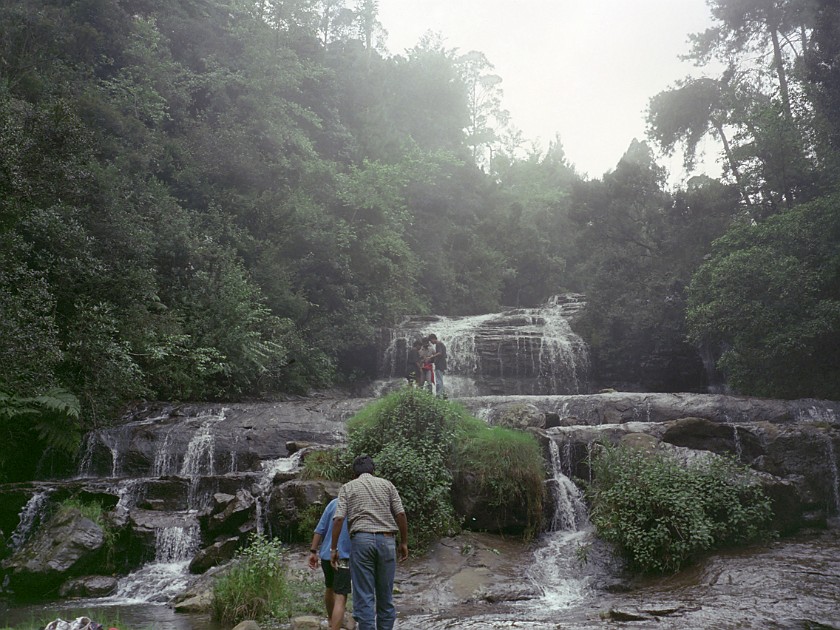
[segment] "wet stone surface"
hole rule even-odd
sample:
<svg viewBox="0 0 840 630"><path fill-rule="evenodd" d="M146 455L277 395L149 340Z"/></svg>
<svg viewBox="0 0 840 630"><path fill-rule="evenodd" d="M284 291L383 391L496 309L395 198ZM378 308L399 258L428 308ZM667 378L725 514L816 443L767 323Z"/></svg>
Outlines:
<svg viewBox="0 0 840 630"><path fill-rule="evenodd" d="M483 555L463 556L453 548L400 568L402 594L397 596L400 630L487 629L518 628L579 630L610 627L678 629L689 628L813 629L840 628L840 528L834 528L745 549L717 554L676 575L654 578L621 579L604 588L611 578L597 572L616 572L615 567L601 566L595 571L580 570L577 577L583 582L578 598L557 599L550 584L539 585L522 578L524 566L533 562L534 550L520 544L520 549L506 548L507 559L487 563L487 573L475 572ZM476 544L492 548L494 537L476 539ZM486 591L509 596L497 600L480 595ZM473 590L464 598L463 585L468 582Z"/></svg>

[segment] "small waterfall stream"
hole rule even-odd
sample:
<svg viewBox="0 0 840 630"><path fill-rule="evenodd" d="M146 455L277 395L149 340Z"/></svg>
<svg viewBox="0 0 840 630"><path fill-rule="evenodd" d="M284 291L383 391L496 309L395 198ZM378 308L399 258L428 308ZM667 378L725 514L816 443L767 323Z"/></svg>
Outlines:
<svg viewBox="0 0 840 630"><path fill-rule="evenodd" d="M258 534L264 534L268 528L270 532L270 524L267 520L270 496L270 489L276 475L282 472L292 472L299 468L303 451L297 451L290 456L260 463L264 472L257 483L258 491L255 497L256 513L256 526Z"/></svg>
<svg viewBox="0 0 840 630"><path fill-rule="evenodd" d="M19 523L13 532L10 539L10 545L13 550L20 549L31 533L41 522L45 516L50 492L45 490L35 492L28 501L19 514Z"/></svg>
<svg viewBox="0 0 840 630"><path fill-rule="evenodd" d="M155 530L155 560L144 565L139 569L120 579L116 593L106 600L123 604L140 603L167 603L173 597L183 591L190 579L188 568L190 561L198 549L200 540L200 530L197 520L187 515L183 515L184 525L165 527ZM108 603L105 599L101 603Z"/></svg>
<svg viewBox="0 0 840 630"><path fill-rule="evenodd" d="M592 531L588 518L587 510L580 490L563 471L571 469L571 462L568 456L564 457L556 441L550 440L549 446L551 477L547 482L554 505L549 531L543 535L540 547L534 553L534 561L527 573L528 579L542 591L542 604L549 609L563 609L582 601L588 592L587 579L581 576L579 554L592 536Z"/></svg>

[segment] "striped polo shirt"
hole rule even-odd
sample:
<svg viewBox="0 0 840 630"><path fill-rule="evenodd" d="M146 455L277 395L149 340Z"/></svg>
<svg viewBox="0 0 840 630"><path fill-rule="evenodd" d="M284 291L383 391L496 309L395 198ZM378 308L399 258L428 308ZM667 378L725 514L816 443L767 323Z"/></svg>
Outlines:
<svg viewBox="0 0 840 630"><path fill-rule="evenodd" d="M343 485L339 491L335 518L345 518L348 522L351 535L362 532L371 533L394 533L398 531L395 516L405 511L400 497L394 485L388 480L374 476L368 473L364 473L357 478Z"/></svg>

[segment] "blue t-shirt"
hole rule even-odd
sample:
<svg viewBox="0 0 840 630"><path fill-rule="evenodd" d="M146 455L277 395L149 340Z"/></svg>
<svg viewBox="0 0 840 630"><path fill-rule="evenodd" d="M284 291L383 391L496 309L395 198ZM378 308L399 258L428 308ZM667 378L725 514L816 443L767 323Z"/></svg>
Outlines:
<svg viewBox="0 0 840 630"><path fill-rule="evenodd" d="M333 519L336 509L338 499L333 499L326 507L314 531L322 536L322 540L319 555L322 560L331 560L330 548L332 536L333 524ZM349 533L347 519L345 519L342 525L342 529L339 536L338 545L339 558L344 559L350 559L351 541Z"/></svg>

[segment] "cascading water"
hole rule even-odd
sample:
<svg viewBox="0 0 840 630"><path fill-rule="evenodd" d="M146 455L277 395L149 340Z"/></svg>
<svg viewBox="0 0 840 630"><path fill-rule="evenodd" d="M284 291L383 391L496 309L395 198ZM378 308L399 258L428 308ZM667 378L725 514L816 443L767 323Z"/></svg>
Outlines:
<svg viewBox="0 0 840 630"><path fill-rule="evenodd" d="M165 527L155 530L155 560L123 578L119 582L116 593L109 600L123 604L130 603L166 603L185 589L190 579L188 568L190 561L199 548L200 532L198 522L185 515L183 519L188 521L188 525Z"/></svg>
<svg viewBox="0 0 840 630"><path fill-rule="evenodd" d="M215 474L215 441L212 430L213 425L226 419L224 407L218 415L214 414L204 420L189 442L184 457L179 475L190 479L188 502L189 507L193 509L202 509L210 498L198 496L198 489L201 478L204 474L208 476Z"/></svg>
<svg viewBox="0 0 840 630"><path fill-rule="evenodd" d="M724 414L724 416L726 423L733 431L733 441L734 443L736 460L739 462L743 462L743 450L741 438L739 430L736 424L731 419L728 414Z"/></svg>
<svg viewBox="0 0 840 630"><path fill-rule="evenodd" d="M409 319L389 331L379 364L379 372L385 379L377 382L373 392L378 395L404 383L407 351L413 340L433 332L447 347L447 369L444 380L447 393L450 397L458 397L503 394L573 394L585 392L588 386L589 358L586 343L570 328L569 317L577 312L581 303L555 300L541 307L512 309L501 313L462 317L430 317Z"/></svg>
<svg viewBox="0 0 840 630"><path fill-rule="evenodd" d="M21 511L19 515L19 523L13 532L10 539L12 551L20 549L31 533L35 528L43 519L46 513L46 509L48 504L49 491L38 491L33 494Z"/></svg>
<svg viewBox="0 0 840 630"><path fill-rule="evenodd" d="M587 580L580 577L578 552L590 539L592 535L585 504L580 489L563 473L564 463L560 448L552 439L549 443L550 461L552 476L548 481L551 496L554 502L554 510L549 531L543 535L541 547L534 552L534 562L527 574L529 579L541 590L543 603L547 607L553 609L563 609L582 601L588 591Z"/></svg>
<svg viewBox="0 0 840 630"><path fill-rule="evenodd" d="M283 472L291 472L299 469L303 450L294 452L291 456L260 463L262 464L263 473L257 484L258 491L255 497L256 515L256 526L258 534L264 534L266 529L266 520L269 506L270 494L270 489L274 479L277 474Z"/></svg>

